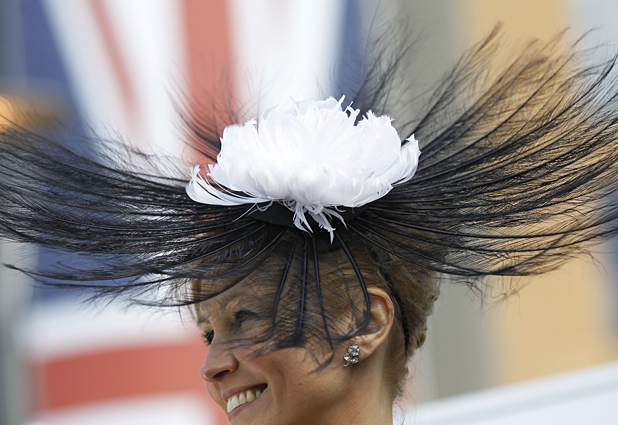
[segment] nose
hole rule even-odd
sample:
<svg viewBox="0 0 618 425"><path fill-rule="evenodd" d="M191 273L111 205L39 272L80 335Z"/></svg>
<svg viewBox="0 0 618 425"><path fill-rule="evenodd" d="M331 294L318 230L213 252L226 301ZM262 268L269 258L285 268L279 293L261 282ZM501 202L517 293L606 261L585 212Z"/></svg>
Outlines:
<svg viewBox="0 0 618 425"><path fill-rule="evenodd" d="M206 359L201 368L200 372L202 379L208 382L219 382L227 375L234 372L238 367L238 361L230 347L221 346L221 344L212 344L209 348Z"/></svg>

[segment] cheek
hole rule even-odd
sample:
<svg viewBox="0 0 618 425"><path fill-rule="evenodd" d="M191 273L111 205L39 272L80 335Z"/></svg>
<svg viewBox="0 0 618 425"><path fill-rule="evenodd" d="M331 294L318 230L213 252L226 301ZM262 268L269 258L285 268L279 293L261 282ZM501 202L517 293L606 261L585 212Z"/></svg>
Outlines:
<svg viewBox="0 0 618 425"><path fill-rule="evenodd" d="M338 367L336 360L323 370L316 372L317 364L303 351L291 349L276 352L256 361L271 379L273 394L282 404L290 403L296 406L294 410L299 410L297 406L302 406L300 410L309 410L321 407L326 407L338 402L346 393L348 375L346 370Z"/></svg>

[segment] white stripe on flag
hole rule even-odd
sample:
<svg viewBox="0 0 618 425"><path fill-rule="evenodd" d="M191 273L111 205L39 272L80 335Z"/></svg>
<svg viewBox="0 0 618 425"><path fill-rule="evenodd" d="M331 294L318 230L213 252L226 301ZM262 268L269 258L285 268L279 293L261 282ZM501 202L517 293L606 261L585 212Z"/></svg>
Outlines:
<svg viewBox="0 0 618 425"><path fill-rule="evenodd" d="M203 400L191 394L175 394L177 395L139 398L105 403L100 403L82 407L66 409L62 411L56 411L52 414L47 414L28 424L29 425L161 425L218 425L214 418L215 416L208 410Z"/></svg>
<svg viewBox="0 0 618 425"><path fill-rule="evenodd" d="M188 340L197 340L196 336L197 328L190 318L183 321L176 310L127 308L119 303L113 303L98 308L86 305L81 305L75 299L36 303L20 334L24 345L32 360L47 361L51 359L90 353L105 350L145 346L160 343L184 342Z"/></svg>
<svg viewBox="0 0 618 425"><path fill-rule="evenodd" d="M343 0L292 0L288 1L266 0L230 0L232 38L236 60L239 86L242 94L252 106L257 100L262 110L279 103L291 96L297 100L315 99L321 95L320 91L327 91L332 81L332 73L336 60L342 28L344 4Z"/></svg>

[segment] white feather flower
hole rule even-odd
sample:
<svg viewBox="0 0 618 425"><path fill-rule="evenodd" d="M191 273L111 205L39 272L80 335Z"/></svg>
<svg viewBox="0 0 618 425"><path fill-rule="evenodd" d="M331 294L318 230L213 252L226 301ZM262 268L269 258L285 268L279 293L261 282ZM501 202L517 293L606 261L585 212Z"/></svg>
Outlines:
<svg viewBox="0 0 618 425"><path fill-rule="evenodd" d="M242 125L231 125L224 129L217 164L209 165L208 180L199 175L199 165L192 168L192 178L187 188L188 195L197 202L214 205L235 205L247 203L279 202L295 212L294 223L299 229L312 231L304 213L309 213L319 225L333 234L334 229L328 219L331 214L343 221L337 212L337 207L359 207L383 197L396 185L409 180L416 171L420 152L417 142L412 135L403 146L395 129L391 124L392 119L386 116L375 116L371 111L355 125L359 110L348 107L345 112L341 107L344 97L338 101L332 97L322 101L289 101L266 111L257 122L253 119Z"/></svg>

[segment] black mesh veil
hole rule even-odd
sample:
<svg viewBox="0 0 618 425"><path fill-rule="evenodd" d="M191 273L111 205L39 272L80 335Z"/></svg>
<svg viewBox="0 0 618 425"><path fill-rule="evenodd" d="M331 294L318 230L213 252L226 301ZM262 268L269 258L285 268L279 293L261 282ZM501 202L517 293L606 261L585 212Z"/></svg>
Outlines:
<svg viewBox="0 0 618 425"><path fill-rule="evenodd" d="M603 62L590 62L591 52L577 46L563 50L559 38L547 44L531 44L498 68L494 61L500 46L495 33L466 53L441 82L417 116L406 116L406 105L391 101L405 82L405 49L388 57L386 53L366 69L364 84L353 93L345 93L358 109L393 116L402 140L414 133L422 152L417 173L344 225L337 224L333 243L326 232L315 226L313 233L256 220L248 213L251 205L224 207L194 203L185 192L190 165L133 151L119 142L103 141L97 152L69 149L60 142L9 126L0 129L0 234L7 239L46 246L59 253L59 262L45 270L23 270L39 280L51 284L96 290L97 296L124 297L135 302L158 305L186 305L216 297L242 284L261 288L256 294L269 317L268 338L280 346L297 346L317 334L331 341L363 331L366 321L360 320L356 329L336 334L337 311L349 302L361 312L369 299L365 289L370 269L380 271L403 315L404 331L412 320L401 296L409 282L384 272L395 263L414 275L433 279L446 274L475 287L487 276L528 276L550 271L618 230L618 214L613 195L618 187L618 89L615 57ZM236 118L224 107L220 116L188 114L185 118L194 148L204 156L204 163L215 162L222 127ZM358 288L359 297L342 297L341 287ZM63 253L76 253L81 261L63 261Z"/></svg>

